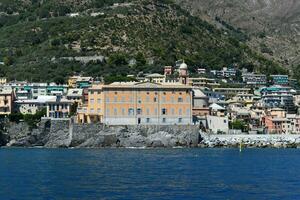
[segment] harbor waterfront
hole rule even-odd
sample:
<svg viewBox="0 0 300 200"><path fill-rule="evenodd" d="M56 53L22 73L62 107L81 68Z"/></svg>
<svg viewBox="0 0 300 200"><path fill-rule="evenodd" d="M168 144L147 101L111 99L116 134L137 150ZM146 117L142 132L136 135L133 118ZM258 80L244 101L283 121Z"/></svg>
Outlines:
<svg viewBox="0 0 300 200"><path fill-rule="evenodd" d="M70 120L57 120L43 119L37 128L32 129L25 123L21 123L6 127L7 132L0 142L7 147L35 147L58 148L127 148L135 147L136 148L158 148L162 147L166 148L179 147L195 147L204 148L219 147L252 148L256 147L263 148L296 148L300 147L300 135L296 134L209 134L202 131L195 125L179 126L172 125L166 126L107 126L99 124L78 124L74 123Z"/></svg>
<svg viewBox="0 0 300 200"><path fill-rule="evenodd" d="M246 149L241 152L236 149L103 149L30 149L1 148L0 153L1 162L0 167L0 193L1 199L27 200L32 199L205 199L298 199L299 195L300 174L299 149Z"/></svg>

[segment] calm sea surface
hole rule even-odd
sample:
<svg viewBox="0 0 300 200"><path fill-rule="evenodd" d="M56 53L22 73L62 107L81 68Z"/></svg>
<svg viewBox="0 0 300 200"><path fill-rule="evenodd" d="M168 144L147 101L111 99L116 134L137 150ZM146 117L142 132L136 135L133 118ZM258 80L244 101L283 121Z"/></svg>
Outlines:
<svg viewBox="0 0 300 200"><path fill-rule="evenodd" d="M147 149L143 150L133 149L97 149L93 150L75 149L0 149L0 199L90 199L227 199L300 199L300 150L292 149L246 149L241 153L236 149Z"/></svg>

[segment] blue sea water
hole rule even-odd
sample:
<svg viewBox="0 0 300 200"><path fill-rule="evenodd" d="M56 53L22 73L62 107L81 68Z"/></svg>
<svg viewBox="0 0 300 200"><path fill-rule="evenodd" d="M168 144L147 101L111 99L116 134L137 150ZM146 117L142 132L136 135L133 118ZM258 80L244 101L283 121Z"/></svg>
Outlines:
<svg viewBox="0 0 300 200"><path fill-rule="evenodd" d="M0 149L0 199L30 199L124 199L248 199L300 199L300 150L294 149L246 149L240 153L237 149L110 149L5 149Z"/></svg>

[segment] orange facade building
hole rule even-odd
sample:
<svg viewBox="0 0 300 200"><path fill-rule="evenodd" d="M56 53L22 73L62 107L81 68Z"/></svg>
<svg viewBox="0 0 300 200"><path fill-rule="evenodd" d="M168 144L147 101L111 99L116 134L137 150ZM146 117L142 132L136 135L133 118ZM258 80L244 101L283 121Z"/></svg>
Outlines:
<svg viewBox="0 0 300 200"><path fill-rule="evenodd" d="M80 123L87 123L98 122L110 125L137 125L141 124L146 125L166 125L181 124L183 125L192 124L192 89L190 86L178 83L155 83L145 82L141 83L133 82L129 82L121 83L117 82L109 85L93 85L89 90L89 96L87 105L79 109L77 120Z"/></svg>

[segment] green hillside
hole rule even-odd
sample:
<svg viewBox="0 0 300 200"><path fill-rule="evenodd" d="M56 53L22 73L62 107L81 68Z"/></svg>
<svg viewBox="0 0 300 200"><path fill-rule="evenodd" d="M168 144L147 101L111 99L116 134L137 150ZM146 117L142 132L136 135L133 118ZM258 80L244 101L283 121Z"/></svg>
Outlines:
<svg viewBox="0 0 300 200"><path fill-rule="evenodd" d="M190 67L191 72L195 71L196 66L201 66L216 69L226 66L235 65L242 67L254 68L259 72L274 73L284 71L281 67L253 51L245 44L245 38L242 32L235 30L220 30L197 17L192 16L171 1L134 0L130 1L120 0L108 0L104 1L88 0L84 1L74 0L66 0L62 3L58 0L30 0L16 1L7 0L0 3L0 56L5 64L0 66L0 75L11 79L35 81L53 81L62 82L69 75L75 72L96 77L109 77L118 75L120 78L128 74L135 74L140 71L149 72L161 72L163 65L170 65L179 59L185 59ZM93 56L100 55L106 57L105 62L90 62L84 65L74 61L70 61L60 58L79 56ZM128 66L129 59L137 59L136 65Z"/></svg>

